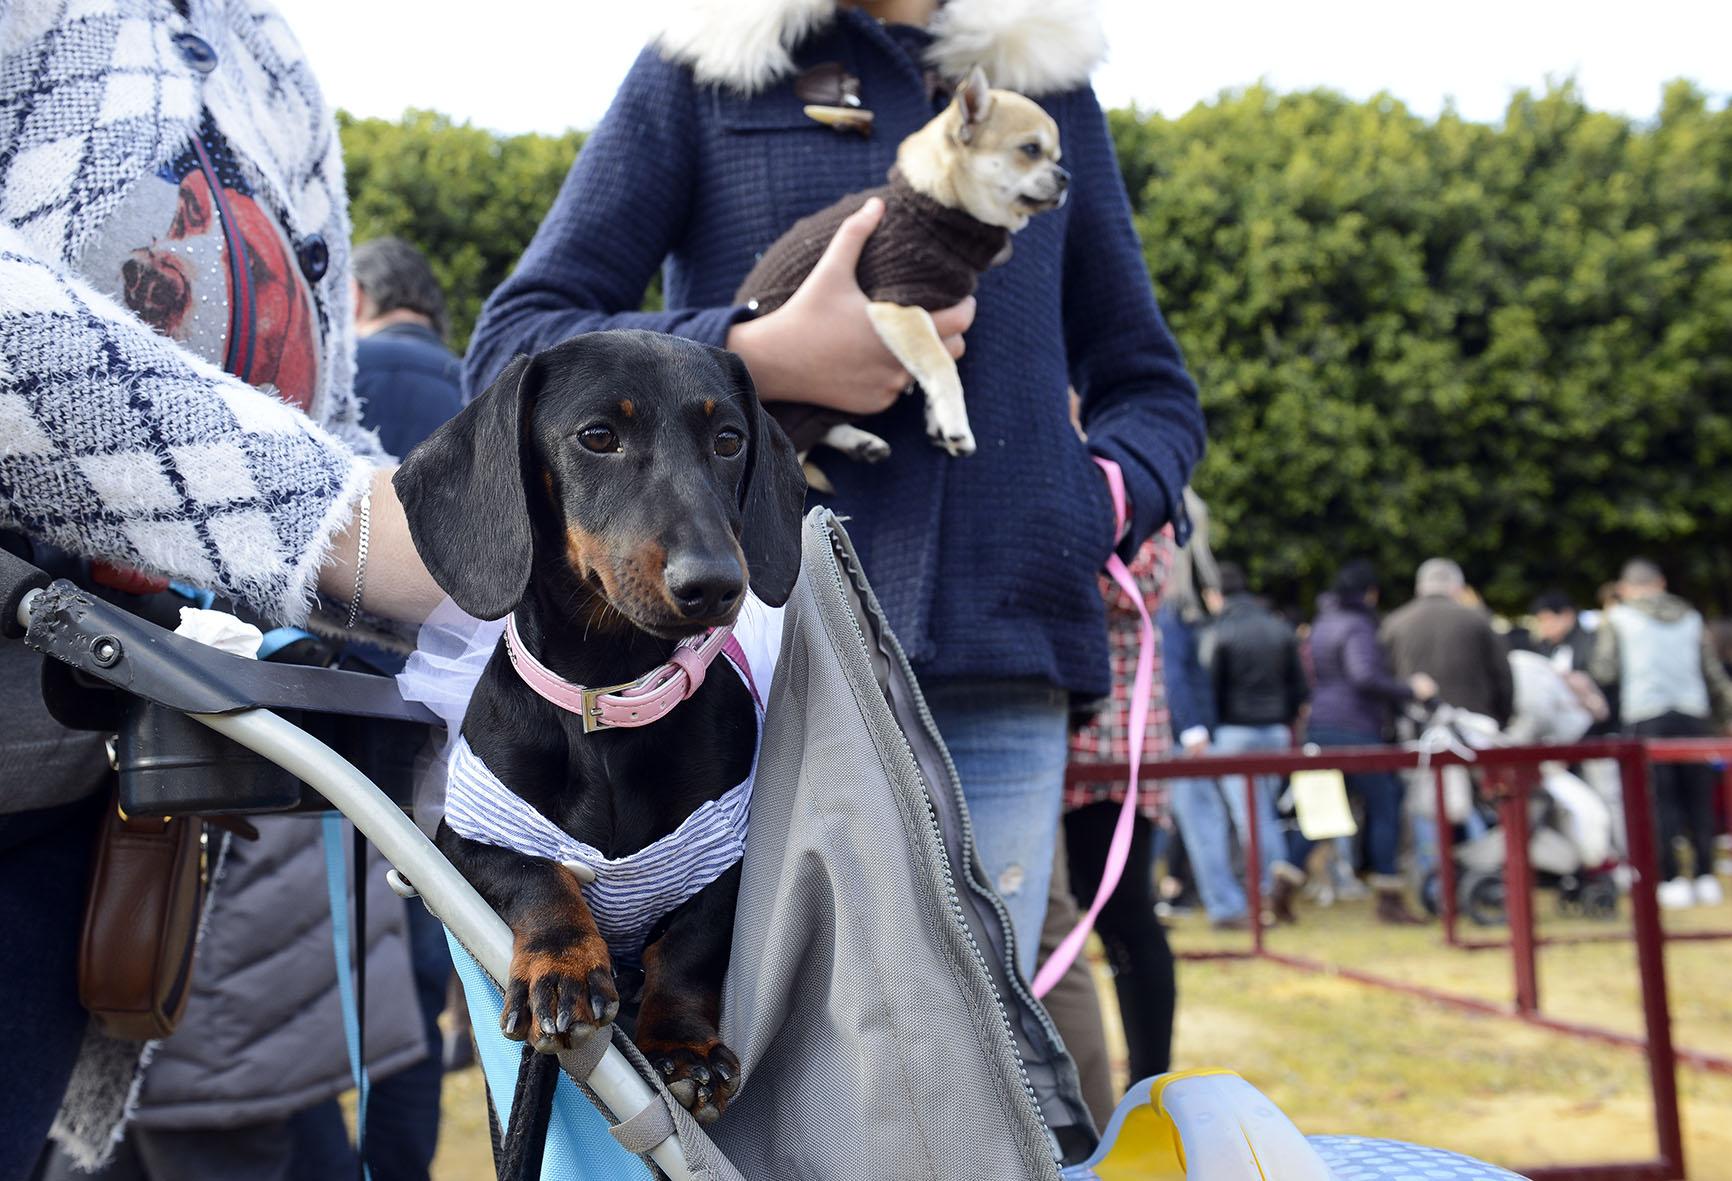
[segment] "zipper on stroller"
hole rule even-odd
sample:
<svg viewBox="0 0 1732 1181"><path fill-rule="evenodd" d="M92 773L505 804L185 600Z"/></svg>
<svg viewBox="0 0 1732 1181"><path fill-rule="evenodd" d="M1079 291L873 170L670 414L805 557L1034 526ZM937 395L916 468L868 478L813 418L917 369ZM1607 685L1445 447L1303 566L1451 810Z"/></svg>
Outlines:
<svg viewBox="0 0 1732 1181"><path fill-rule="evenodd" d="M953 914L960 922L975 960L991 985L1000 1020L1011 1044L1024 1092L1047 1134L1048 1148L1055 1162L1063 1163L1064 1153L1048 1122L1018 1043L1017 1031L990 965L966 917L948 854L940 860L946 895ZM1041 1005L1022 984L1015 968L1015 938L1008 910L995 894L981 889L970 878L970 887L978 898L990 906L1005 936L1006 980L1054 1046L1062 1043L1058 1032ZM964 848L972 848L974 838L957 771L924 698L917 693L911 698L925 734L945 773L957 810ZM917 684L913 671L899 644L874 643L861 625L858 612L850 612L857 636L869 660L874 649L891 661L909 685ZM832 532L831 547L836 563L834 575L838 589L870 610L858 590L842 577L845 569L850 580L863 577L844 542ZM897 731L926 791L927 816L935 841L942 851L948 846L930 783L907 735L899 726Z"/></svg>

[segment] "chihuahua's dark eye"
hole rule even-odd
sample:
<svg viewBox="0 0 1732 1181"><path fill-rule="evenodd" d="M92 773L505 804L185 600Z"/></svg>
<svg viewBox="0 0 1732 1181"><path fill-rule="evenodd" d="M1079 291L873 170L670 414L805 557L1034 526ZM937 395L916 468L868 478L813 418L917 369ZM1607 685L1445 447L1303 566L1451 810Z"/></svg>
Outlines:
<svg viewBox="0 0 1732 1181"><path fill-rule="evenodd" d="M732 457L738 455L743 445L743 436L739 431L728 429L718 433L715 442L715 451L717 455L724 457Z"/></svg>
<svg viewBox="0 0 1732 1181"><path fill-rule="evenodd" d="M1039 158L1043 153L1043 149L1040 143L1033 141L1021 145L1020 150L1027 157L1031 159Z"/></svg>
<svg viewBox="0 0 1732 1181"><path fill-rule="evenodd" d="M588 450L595 453L608 453L620 450L618 437L612 428L601 425L593 425L578 431L578 440Z"/></svg>

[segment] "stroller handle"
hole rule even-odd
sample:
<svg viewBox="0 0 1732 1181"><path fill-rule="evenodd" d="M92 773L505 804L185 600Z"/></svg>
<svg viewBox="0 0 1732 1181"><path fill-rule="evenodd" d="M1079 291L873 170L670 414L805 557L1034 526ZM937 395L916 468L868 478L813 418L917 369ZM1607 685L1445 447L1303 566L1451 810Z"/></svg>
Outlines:
<svg viewBox="0 0 1732 1181"><path fill-rule="evenodd" d="M267 709L255 708L231 713L190 713L186 715L281 767L317 791L352 822L412 884L428 906L496 982L508 980L513 941L509 928L416 826L382 790L327 744ZM617 1117L628 1118L662 1101L615 1045L609 1045L585 1083ZM33 608L50 581L46 573L0 550L0 635L20 639L30 627ZM689 1181L694 1175L676 1136L671 1136L648 1153L672 1181Z"/></svg>
<svg viewBox="0 0 1732 1181"><path fill-rule="evenodd" d="M30 625L29 604L36 592L48 586L51 580L48 574L5 550L0 548L0 636L10 639L21 639Z"/></svg>

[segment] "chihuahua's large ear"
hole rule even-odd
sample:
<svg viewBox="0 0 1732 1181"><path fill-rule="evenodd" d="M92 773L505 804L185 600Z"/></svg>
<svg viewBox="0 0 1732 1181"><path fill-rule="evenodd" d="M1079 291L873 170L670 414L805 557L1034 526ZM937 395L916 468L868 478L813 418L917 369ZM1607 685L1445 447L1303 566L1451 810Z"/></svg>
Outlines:
<svg viewBox="0 0 1732 1181"><path fill-rule="evenodd" d="M976 130L990 115L994 100L986 74L981 67L975 66L959 86L953 101L961 115L957 136L964 145L971 142Z"/></svg>
<svg viewBox="0 0 1732 1181"><path fill-rule="evenodd" d="M797 453L784 431L762 407L746 365L736 354L717 349L717 356L742 400L750 426L748 470L740 492L742 522L740 543L747 559L750 588L766 605L781 606L787 601L798 578L801 559L801 522L807 483Z"/></svg>
<svg viewBox="0 0 1732 1181"><path fill-rule="evenodd" d="M527 589L532 559L532 534L523 473L523 439L533 382L534 361L528 356L517 356L487 390L410 452L394 475L393 484L402 503L415 547L434 579L464 611L483 619L498 619L517 607Z"/></svg>

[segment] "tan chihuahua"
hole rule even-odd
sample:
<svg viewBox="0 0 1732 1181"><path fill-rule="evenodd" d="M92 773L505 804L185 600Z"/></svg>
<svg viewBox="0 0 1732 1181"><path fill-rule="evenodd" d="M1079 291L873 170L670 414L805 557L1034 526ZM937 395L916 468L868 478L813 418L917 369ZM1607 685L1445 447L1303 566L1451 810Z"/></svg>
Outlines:
<svg viewBox="0 0 1732 1181"><path fill-rule="evenodd" d="M853 194L800 221L769 248L745 280L735 298L766 314L787 301L817 263L840 223L875 195L885 201L885 216L862 250L856 278L869 300L868 315L883 343L924 390L928 436L953 456L967 456L976 450L957 370L934 325L930 312L957 304L975 291L980 273L1010 257L1010 237L1035 214L1063 204L1070 176L1061 165L1057 125L1037 103L1017 93L992 89L978 67L964 80L947 109L901 143L887 186ZM881 461L891 453L888 444L828 408L778 403L770 408L803 456L820 442L867 463ZM828 490L821 474L807 466L812 486Z"/></svg>

